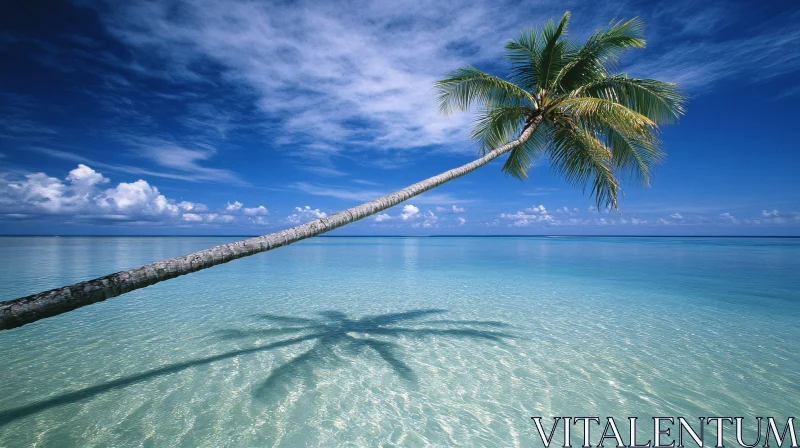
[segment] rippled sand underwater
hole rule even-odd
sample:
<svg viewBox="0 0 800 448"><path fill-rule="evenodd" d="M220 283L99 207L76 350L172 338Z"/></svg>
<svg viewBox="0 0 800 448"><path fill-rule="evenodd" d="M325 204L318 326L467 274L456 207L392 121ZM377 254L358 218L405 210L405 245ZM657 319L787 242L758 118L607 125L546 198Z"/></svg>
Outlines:
<svg viewBox="0 0 800 448"><path fill-rule="evenodd" d="M795 416L800 386L800 239L603 238L317 238L170 281L15 330L0 332L0 447L64 446L542 446L530 416L613 416L624 423L627 416ZM0 238L0 274L4 300L226 242L228 238L5 238Z"/></svg>

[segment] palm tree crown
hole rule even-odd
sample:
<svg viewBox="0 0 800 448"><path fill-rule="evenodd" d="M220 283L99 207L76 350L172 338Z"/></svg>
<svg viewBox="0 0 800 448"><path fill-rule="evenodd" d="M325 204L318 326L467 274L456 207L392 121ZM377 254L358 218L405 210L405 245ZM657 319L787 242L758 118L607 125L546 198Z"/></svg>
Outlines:
<svg viewBox="0 0 800 448"><path fill-rule="evenodd" d="M596 32L581 46L565 37L570 15L567 11L557 25L551 20L541 28L523 31L518 38L507 43L505 48L512 68L509 81L485 73L473 67L457 69L436 84L441 111L445 114L478 106L480 111L471 136L485 153L521 135L526 128L535 127L528 139L511 150L502 170L520 180L527 179L527 170L537 159L548 158L552 168L572 184L589 190L599 206L617 209L621 178L628 177L648 187L651 171L664 157L658 138L658 125L677 121L684 111L685 98L675 84L651 79L632 78L623 73L615 74L612 68L626 49L644 47L643 24L639 18L612 23Z"/></svg>

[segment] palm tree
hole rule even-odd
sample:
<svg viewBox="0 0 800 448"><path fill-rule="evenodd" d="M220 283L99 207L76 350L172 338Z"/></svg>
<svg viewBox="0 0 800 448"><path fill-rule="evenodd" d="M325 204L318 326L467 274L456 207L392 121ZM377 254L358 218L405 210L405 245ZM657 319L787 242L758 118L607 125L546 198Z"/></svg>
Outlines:
<svg viewBox="0 0 800 448"><path fill-rule="evenodd" d="M552 168L567 181L590 192L599 206L617 209L621 178L629 177L647 186L653 168L664 156L657 139L658 125L676 121L683 112L684 98L675 84L649 79L632 78L613 72L613 66L627 49L644 47L643 24L639 18L613 23L597 31L581 47L564 36L570 15L567 11L557 25L551 20L540 30L526 30L505 46L513 70L508 81L471 67L458 69L436 84L441 111L447 115L455 109L466 111L474 106L480 109L472 136L480 146L483 156L469 163L414 184L384 197L302 225L267 235L219 246L84 282L5 302L0 302L0 329L13 328L185 274L243 257L270 250L321 234L380 212L440 185L471 172L504 154L510 153L502 168L505 173L519 179L527 178L526 170L539 158L548 158Z"/></svg>

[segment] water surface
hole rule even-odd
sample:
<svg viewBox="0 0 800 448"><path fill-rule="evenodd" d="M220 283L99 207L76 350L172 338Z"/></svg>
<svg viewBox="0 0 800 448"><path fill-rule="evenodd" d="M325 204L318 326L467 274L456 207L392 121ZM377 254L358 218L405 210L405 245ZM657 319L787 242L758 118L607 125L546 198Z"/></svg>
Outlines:
<svg viewBox="0 0 800 448"><path fill-rule="evenodd" d="M800 239L666 238L507 238L318 238L185 276L14 330L0 332L0 446L370 446L541 446L530 416L717 416L787 416L797 414L800 390ZM2 299L10 299L227 242L233 238L0 237Z"/></svg>

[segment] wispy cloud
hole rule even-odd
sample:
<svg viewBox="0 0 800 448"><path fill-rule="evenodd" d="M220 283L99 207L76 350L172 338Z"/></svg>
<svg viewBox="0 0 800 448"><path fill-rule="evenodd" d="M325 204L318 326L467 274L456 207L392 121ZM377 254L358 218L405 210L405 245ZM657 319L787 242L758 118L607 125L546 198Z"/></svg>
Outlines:
<svg viewBox="0 0 800 448"><path fill-rule="evenodd" d="M521 193L526 196L540 196L552 194L554 192L559 190L559 188L548 188L538 187L526 192Z"/></svg>
<svg viewBox="0 0 800 448"><path fill-rule="evenodd" d="M440 152L476 153L468 138L470 114L443 117L437 110L431 85L447 71L470 64L504 75L502 44L521 30L572 9L571 36L581 39L616 16L644 15L651 47L622 62L620 69L633 74L676 81L695 92L706 91L723 78L744 77L755 81L798 72L800 59L796 52L800 31L784 22L748 25L728 2L675 1L651 10L629 0L590 5L581 2L537 1L534 14L507 14L516 4L501 1L490 3L468 0L449 2L403 0L391 3L302 1L285 3L215 0L93 2L106 29L127 48L125 52L98 51L99 43L83 35L68 36L69 46L28 37L42 63L58 70L81 70L97 78L84 92L99 101L111 115L112 132L122 143L127 135L154 136L172 146L195 151L201 144L224 150L218 143L241 133L256 133L268 143L313 163L300 165L314 174L333 177L345 174L331 161L339 157L386 169L413 164L421 154ZM193 174L221 179L230 174L197 164ZM12 129L32 129L41 125L31 121L6 122ZM173 119L164 124L157 114L168 113ZM719 33L735 26L736 33ZM149 95L137 94L146 86Z"/></svg>
<svg viewBox="0 0 800 448"><path fill-rule="evenodd" d="M171 168L182 167L174 172L163 172L146 169L138 166L105 163L74 153L42 147L30 147L30 149L54 158L83 163L103 169L136 175L165 178L190 182L208 181L223 182L239 186L245 186L250 185L235 174L227 170L214 169L197 166L195 160L205 157L192 152L180 153L174 155L164 154L155 149L153 153L144 152L150 157L156 159L160 156L164 162L164 166Z"/></svg>
<svg viewBox="0 0 800 448"><path fill-rule="evenodd" d="M786 12L795 18L785 23L774 20L762 23L736 23L738 29L727 38L720 38L720 28L726 24L731 25L724 12L736 4L699 6L695 4L678 2L665 9L677 12L664 11L664 15L682 17L678 30L673 29L658 38L658 50L649 57L637 59L627 67L627 71L636 76L655 77L675 82L695 94L710 91L718 81L732 78L750 80L753 84L800 71L800 54L795 50L800 44L800 30L790 24L800 19L800 12ZM656 22L657 26L666 24L662 22ZM655 20L662 18L657 14Z"/></svg>
<svg viewBox="0 0 800 448"><path fill-rule="evenodd" d="M332 197L338 199L351 201L364 202L375 200L392 192L389 190L382 191L370 190L363 190L348 188L323 186L302 182L294 183L292 187L309 195ZM427 192L414 198L414 202L421 204L431 204L435 205L448 204L464 204L473 202L473 200L455 198L448 193L439 193Z"/></svg>
<svg viewBox="0 0 800 448"><path fill-rule="evenodd" d="M257 94L253 100L267 119L279 122L283 132L279 142L285 145L305 145L302 154L310 157L322 150L319 144L348 144L347 155L375 148L410 149L436 145L451 145L455 140L465 151L474 152L472 145L465 145L469 116L462 114L445 118L438 113L432 92L432 83L446 71L465 65L495 59L505 38L497 33L508 25L511 17L488 5L474 4L459 9L459 14L450 14L450 7L438 2L401 2L393 4L300 2L294 5L210 0L186 0L178 7L160 2L136 2L105 9L104 20L111 32L136 52L137 70L167 79L194 82L205 77L199 68L211 62L225 70L221 81L244 86ZM486 21L487 14L497 20Z"/></svg>
<svg viewBox="0 0 800 448"><path fill-rule="evenodd" d="M800 212L783 212L776 210L762 210L760 214L746 219L741 219L729 212L719 213L688 214L679 212L675 212L664 215L641 215L621 216L605 211L601 213L591 206L586 214L577 208L561 207L553 211L549 210L543 205L537 205L511 213L501 213L491 224L495 226L520 227L574 227L585 228L614 226L619 227L641 226L658 227L699 227L739 226L743 228L770 225L800 225Z"/></svg>
<svg viewBox="0 0 800 448"><path fill-rule="evenodd" d="M579 39L626 10L630 15L642 12L634 3L621 0L598 7L552 1L537 2L536 16L507 14L507 5L463 0L455 3L402 1L379 5L368 2L298 2L291 4L212 0L183 0L174 4L157 1L132 2L101 9L103 19L110 32L134 50L135 64L128 61L120 64L135 72L186 83L208 81L208 64L223 70L219 82L239 86L253 93L252 100L265 118L278 124L282 130L279 144L304 146L303 156L330 155L328 146L347 145L349 150L333 152L348 157L360 151L379 149L411 150L432 145L471 152L475 149L467 143L468 114L443 117L437 111L431 85L444 73L463 65L497 65L503 42L521 30L571 9L575 12L572 29ZM800 63L795 51L800 33L786 24L768 28L740 24L742 32L720 40L718 31L731 24L731 4L676 1L646 16L657 52L642 53L621 68L632 73L677 82L692 89L704 89L723 78L746 75L762 78L796 72ZM199 114L219 121L212 128L224 136L230 116L212 112Z"/></svg>

